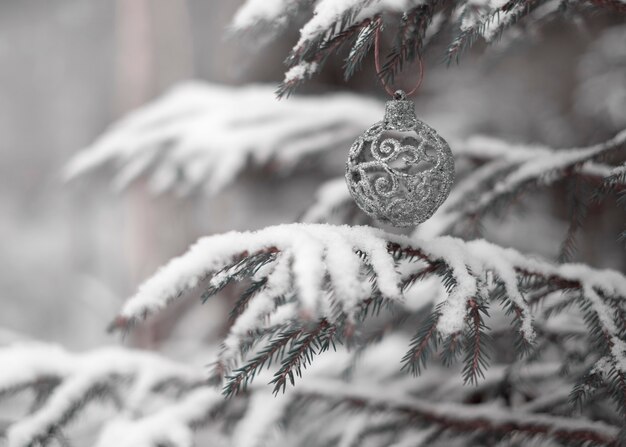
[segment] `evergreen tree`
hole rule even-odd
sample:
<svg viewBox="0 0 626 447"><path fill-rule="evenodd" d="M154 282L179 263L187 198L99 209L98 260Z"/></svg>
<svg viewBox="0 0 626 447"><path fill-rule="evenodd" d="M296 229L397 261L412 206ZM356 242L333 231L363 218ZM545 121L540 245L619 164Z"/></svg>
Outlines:
<svg viewBox="0 0 626 447"><path fill-rule="evenodd" d="M600 37L584 53L589 60L579 91L579 107L593 107L592 114L614 113L594 137L604 136L603 141L566 148L511 143L497 137L450 135L449 142L457 162L457 179L451 194L431 219L403 234L369 219L354 203L342 177L328 177L295 223L207 236L154 273L124 305L109 330L131 333L175 303L198 294L203 302L236 291L227 335L215 345L198 334L194 350L211 366L209 371L141 350L119 347L76 354L45 344L14 345L0 349L0 399L30 391L33 405L5 428L9 446L74 445L64 430L90 407L113 404L120 414L103 422L95 444L102 447L219 445L248 446L615 446L626 445L626 293L621 234L601 233L615 254L611 270L588 266L576 247L599 230L590 217L600 216L623 225L626 176L626 117L608 108L611 95L625 95L626 29L623 23L626 4L619 0L564 1L542 0L399 0L248 0L233 17L232 34L267 45L295 24L301 24L299 39L286 59L286 75L280 86L230 87L200 82L186 84L123 119L68 164L65 175L71 179L106 164L117 165L116 185L123 188L142 176L158 192L218 194L253 168L284 181L288 174L329 173L324 164L382 116L381 101L356 93L302 94L296 90L339 61L346 82L372 61L377 50L383 65L371 86L405 83L420 60L457 64L476 56L475 44L509 57L516 45L539 45L537 31L592 20ZM481 223L518 212L524 198L550 206L567 205L568 222L558 259L547 259L489 241ZM550 236L538 234L517 235L514 243ZM613 71L597 70L600 58Z"/></svg>

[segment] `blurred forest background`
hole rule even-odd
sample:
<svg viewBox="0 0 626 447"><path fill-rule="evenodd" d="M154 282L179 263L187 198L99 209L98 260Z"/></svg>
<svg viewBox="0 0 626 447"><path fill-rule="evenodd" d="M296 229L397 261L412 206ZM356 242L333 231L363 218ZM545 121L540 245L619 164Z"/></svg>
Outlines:
<svg viewBox="0 0 626 447"><path fill-rule="evenodd" d="M57 342L71 349L81 349L119 341L105 333L106 325L140 281L173 256L180 253L199 236L234 229L251 229L295 220L312 198L319 181L341 173L348 148L336 151L336 160L325 168L281 180L253 172L215 198L198 194L180 199L172 195L152 196L140 182L121 195L111 190L107 172L64 184L61 173L65 163L122 115L156 97L178 82L196 78L235 86L252 82L279 83L284 69L282 61L297 37L297 29L260 51L254 44L227 38L227 25L241 2L228 0L120 0L107 2L95 0L11 0L0 3L0 266L0 342L21 338L34 338ZM416 101L418 114L448 139L480 133L515 141L560 147L581 146L605 140L626 125L626 29L619 18L603 15L578 24L561 20L522 36L506 35L506 54L496 46L483 55L480 48L463 57L460 66L445 67L437 44L426 53L426 81ZM566 192L559 190L540 200L536 195L525 202L525 214L510 217L516 225L486 223L487 239L555 259L565 232L567 211L558 197ZM606 210L597 218L588 219L589 230L580 244L580 257L596 267L624 268L623 247L615 241L624 220L623 212ZM148 348L159 343L171 330L193 332L195 326L214 323L215 331L222 331L229 302L214 300L194 310L175 329L156 323L136 334L134 342ZM360 74L345 85L341 75L341 61L334 60L304 91L323 92L346 89L384 98L376 81L370 60ZM170 352L185 353L174 335Z"/></svg>

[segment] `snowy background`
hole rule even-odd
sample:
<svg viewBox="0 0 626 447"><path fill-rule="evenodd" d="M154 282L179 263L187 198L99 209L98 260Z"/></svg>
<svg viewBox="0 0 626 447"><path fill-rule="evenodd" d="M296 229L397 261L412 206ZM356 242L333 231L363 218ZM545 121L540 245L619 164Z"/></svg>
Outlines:
<svg viewBox="0 0 626 447"><path fill-rule="evenodd" d="M276 85L283 77L282 60L297 37L297 27L261 50L250 42L227 39L225 30L240 2L212 0L136 0L132 1L62 0L51 2L23 0L0 3L0 266L0 343L22 338L42 339L80 350L119 342L119 336L108 336L104 328L141 281L200 236L233 229L255 229L271 224L293 222L307 207L321 181L341 174L348 146L327 154L325 163L300 168L298 176L274 176L271 170L251 170L212 198L198 191L181 198L172 193L153 195L141 179L121 193L111 189L112 172L105 169L65 184L61 175L67 161L125 113L157 97L184 80L197 79L233 86L256 82ZM459 66L444 67L436 50L426 61L426 79L417 103L418 114L451 141L480 133L513 141L560 147L583 146L608 139L626 124L624 78L626 29L617 22L603 29L591 20L584 25L558 22L519 38L513 33L486 55L466 55ZM566 228L567 211L558 199L564 190L533 195L523 206L524 214L512 216L505 224L487 222L487 239L555 259ZM224 316L231 304L221 299L196 309L175 327L168 327L167 318L140 331L124 343L156 348L173 331L165 350L184 357L184 333L212 322L214 338L225 329ZM615 241L624 215L607 211L590 219L588 236L581 242L579 257L594 266L624 269L624 253ZM313 93L351 90L383 101L383 90L376 85L371 64L345 86L338 63L332 63L302 91Z"/></svg>
<svg viewBox="0 0 626 447"><path fill-rule="evenodd" d="M177 201L167 197L152 200L139 185L124 196L111 192L106 179L63 184L61 173L64 163L123 113L151 99L180 80L197 77L224 81L244 76L230 64L232 45L221 37L223 29L236 6L235 2L128 1L60 1L50 2L33 1L3 2L0 6L0 58L2 69L0 90L0 183L0 232L2 242L0 284L2 307L0 326L24 336L58 341L73 348L86 348L102 342L117 342L105 337L104 328L125 296L158 265L183 249L201 233L227 228L231 222L226 202L208 204L203 200ZM216 214L215 205L224 210Z"/></svg>

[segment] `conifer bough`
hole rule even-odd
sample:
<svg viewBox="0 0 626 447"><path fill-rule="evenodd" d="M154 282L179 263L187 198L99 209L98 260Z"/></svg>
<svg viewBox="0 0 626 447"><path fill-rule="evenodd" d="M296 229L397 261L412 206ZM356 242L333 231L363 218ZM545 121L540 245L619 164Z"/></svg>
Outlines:
<svg viewBox="0 0 626 447"><path fill-rule="evenodd" d="M204 302L228 287L238 291L229 329L216 353L204 346L202 333L197 335L197 355L213 362L211 372L142 352L113 347L76 355L51 345L20 344L0 349L0 399L11 399L32 391L32 404L22 417L0 426L11 447L72 443L65 435L70 422L91 406L113 409L94 443L99 447L192 446L199 426L208 427L210 444L258 447L264 445L363 446L508 445L618 446L626 444L626 277L620 272L570 263L557 264L482 240L467 241L443 234L506 208L528 190L567 181L574 183L571 221L562 249L562 261L571 257L588 208L615 195L623 206L626 170L623 164L625 130L602 143L569 150L514 144L481 136L451 142L455 155L469 165L446 203L433 218L407 238L369 227L312 223L275 226L252 232L235 232L201 238L187 253L165 265L126 302L110 329L132 331L132 325L199 291ZM235 181L248 165L283 174L353 138L381 115L379 102L349 94L294 98L276 104L272 86L240 88L194 83L180 88L122 120L66 167L69 179L111 161L121 168L114 184L120 187L151 171L153 190L189 193L199 187L214 195ZM344 0L248 0L239 10L231 26L236 33L264 34L264 43L298 19L302 22L299 37L288 57L285 78L277 93L284 96L321 71L330 57L344 56L344 75L349 79L371 53L374 36L383 25L395 37L380 74L387 82L428 49L430 42L446 40L444 59L452 62L479 39L491 44L515 27L530 28L560 17L572 19L599 11L622 13L626 8L620 0L567 1L529 0L478 1ZM344 223L355 221L343 182L326 182L302 220L323 222L334 216ZM286 428L276 436L276 425Z"/></svg>

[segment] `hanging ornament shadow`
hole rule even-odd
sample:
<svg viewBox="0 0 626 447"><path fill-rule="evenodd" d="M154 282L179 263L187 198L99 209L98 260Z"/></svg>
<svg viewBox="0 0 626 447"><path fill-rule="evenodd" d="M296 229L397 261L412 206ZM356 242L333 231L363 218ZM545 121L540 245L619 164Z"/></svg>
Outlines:
<svg viewBox="0 0 626 447"><path fill-rule="evenodd" d="M387 102L384 120L373 125L360 136L351 146L346 167L346 180L350 193L359 207L373 219L398 227L406 227L418 225L431 217L448 196L454 180L454 161L449 145L434 129L417 119L413 101L407 100L405 92L397 91L393 100Z"/></svg>

